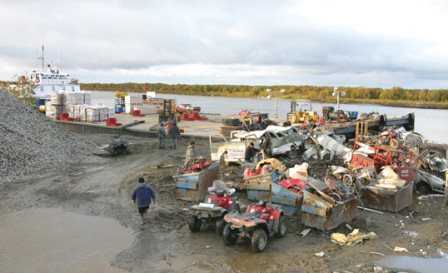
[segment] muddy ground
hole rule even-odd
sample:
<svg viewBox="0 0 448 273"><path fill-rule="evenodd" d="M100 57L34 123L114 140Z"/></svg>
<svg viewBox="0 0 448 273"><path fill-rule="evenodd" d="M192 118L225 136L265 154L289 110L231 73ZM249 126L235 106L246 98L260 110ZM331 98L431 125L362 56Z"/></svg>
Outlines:
<svg viewBox="0 0 448 273"><path fill-rule="evenodd" d="M130 272L332 272L336 271L365 272L374 272L374 265L385 256L398 254L392 250L395 246L406 247L410 253L397 255L409 255L423 257L436 257L439 249L448 253L448 227L447 208L443 206L442 198L436 198L420 201L415 198L412 206L396 214L386 212L382 215L359 210L356 219L349 225L363 232L374 231L379 237L352 247L344 247L331 243L329 237L332 232L322 232L314 229L304 238L300 234L305 228L296 216L287 218L288 233L286 237L281 239L273 238L269 241L267 249L262 253L254 254L246 243L242 242L232 247L224 246L222 239L211 230L192 234L185 223L188 216L187 210L193 203L176 200L174 184L172 177L177 165L182 164L186 146L190 140L181 139L177 150L166 149L159 151L156 139L127 137L131 144L131 151L129 155L106 159L101 165L79 165L48 174L45 178L21 182L4 186L0 192L0 210L17 212L31 208L55 208L84 215L109 217L116 220L123 226L132 229L135 239L129 246L125 246L110 262L113 267ZM157 202L150 208L149 223L144 230L140 230L138 215L130 198L130 194L139 176L144 176L157 193ZM209 157L208 141L197 139L199 155ZM110 139L110 135L86 135L97 144L104 144ZM345 233L351 232L346 226L342 226L334 231ZM240 200L244 205L248 203L244 193L240 193ZM313 254L322 251L326 254L322 257L318 257ZM170 163L173 167L156 168Z"/></svg>

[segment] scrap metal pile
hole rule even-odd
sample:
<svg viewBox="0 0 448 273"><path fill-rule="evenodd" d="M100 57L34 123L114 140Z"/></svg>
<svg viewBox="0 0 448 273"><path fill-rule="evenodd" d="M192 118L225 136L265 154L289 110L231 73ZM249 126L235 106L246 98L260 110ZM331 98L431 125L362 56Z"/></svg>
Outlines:
<svg viewBox="0 0 448 273"><path fill-rule="evenodd" d="M444 192L443 177L447 168L445 155L447 150L446 145L429 144L421 134L407 131L403 128L383 127L381 132L370 131L368 124L364 129L361 120L356 126L355 139L349 139L344 135L335 134L335 130L326 126L317 126L313 128L305 128L270 126L263 130L231 132L231 139L218 142L210 140L211 160L221 159L219 178L246 192L248 199L254 201L263 201L278 208L282 215L298 215L304 225L322 230L331 230L345 223L349 223L356 217L358 208L365 208L397 212L412 204L414 188L421 192L425 190ZM232 175L232 181L226 180L226 175L229 165L239 165L244 171L239 180ZM249 162L244 149L254 146L258 152ZM226 243L230 242L239 236L227 231ZM246 223L244 218L233 216L231 221ZM269 235L270 229L266 228L264 238ZM251 245L254 250L261 251L256 245ZM210 186L213 181L204 182ZM273 234L279 230L273 229Z"/></svg>

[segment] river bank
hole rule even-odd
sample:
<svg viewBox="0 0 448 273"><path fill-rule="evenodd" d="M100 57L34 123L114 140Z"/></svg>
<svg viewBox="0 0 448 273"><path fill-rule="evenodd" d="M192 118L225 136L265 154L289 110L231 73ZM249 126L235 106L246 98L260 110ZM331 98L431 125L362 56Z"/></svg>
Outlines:
<svg viewBox="0 0 448 273"><path fill-rule="evenodd" d="M448 109L448 101L442 99L435 101L427 98L423 99L424 96L414 94L412 99L397 99L392 96L387 99L381 99L377 98L373 99L369 99L369 95L361 96L351 97L348 90L342 100L347 104L367 104L413 108L434 109ZM202 86L193 86L193 91L190 89L183 91L170 92L163 89L147 89L150 90L156 90L156 92L160 94L177 95L192 95L214 97L248 98L261 97L266 97L271 94L264 92L260 92L259 87L255 87L251 92L245 91L219 92L205 92L200 87ZM316 92L308 94L304 94L300 92L291 91L282 93L273 94L272 97L276 96L280 99L288 100L305 99L326 104L332 104L335 102L335 98L331 96L330 88L326 88L325 92L318 90ZM113 89L109 89L107 83L106 86L102 85L98 88L91 88L96 86L88 83L80 86L83 90L112 92L118 90L126 91L136 93L146 93L145 89L140 89L136 87L132 87L132 84L126 85L116 85ZM425 96L430 96L428 92L437 92L442 93L439 97L444 97L448 96L448 90L423 90L426 92ZM405 90L409 92L420 92L420 90ZM281 87L263 87L264 89L271 88L279 89ZM381 90L384 92L388 92L390 90ZM395 92L392 88L389 92Z"/></svg>

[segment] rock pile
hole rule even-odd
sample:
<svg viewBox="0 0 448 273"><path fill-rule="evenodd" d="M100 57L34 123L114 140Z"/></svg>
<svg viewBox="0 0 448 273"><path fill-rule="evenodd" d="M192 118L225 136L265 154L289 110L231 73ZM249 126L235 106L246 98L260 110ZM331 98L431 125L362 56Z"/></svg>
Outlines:
<svg viewBox="0 0 448 273"><path fill-rule="evenodd" d="M14 98L5 91L0 90L0 184L4 183L21 181L27 179L44 175L49 171L53 171L57 168L64 168L70 164L99 162L102 159L93 155L104 152L99 147L80 136L67 131L51 121L45 118L45 116Z"/></svg>

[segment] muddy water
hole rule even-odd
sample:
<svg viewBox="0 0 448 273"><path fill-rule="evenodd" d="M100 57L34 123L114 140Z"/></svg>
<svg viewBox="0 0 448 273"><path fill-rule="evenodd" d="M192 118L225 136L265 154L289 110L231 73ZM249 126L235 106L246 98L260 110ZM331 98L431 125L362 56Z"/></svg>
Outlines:
<svg viewBox="0 0 448 273"><path fill-rule="evenodd" d="M132 231L120 225L117 221L107 218L81 215L57 209L29 209L16 212L8 212L0 209L0 272L124 272L111 266L111 262L120 251L131 246L134 238Z"/></svg>
<svg viewBox="0 0 448 273"><path fill-rule="evenodd" d="M448 272L448 257L434 258L426 258L406 256L392 256L384 259L379 262L380 265L395 269L410 270L414 272L425 273L444 273Z"/></svg>

